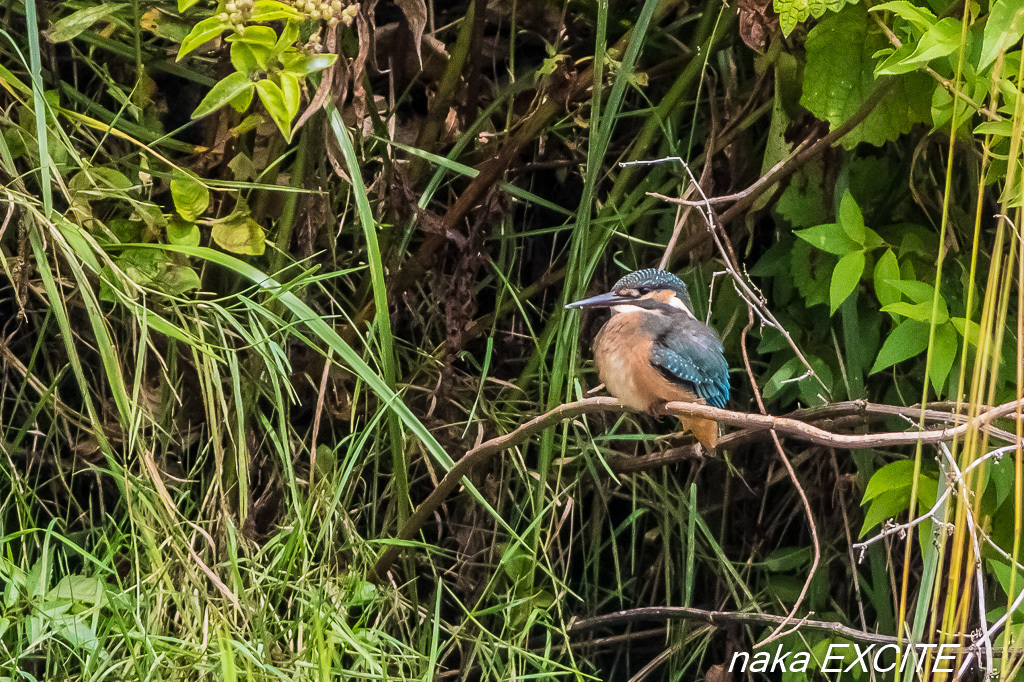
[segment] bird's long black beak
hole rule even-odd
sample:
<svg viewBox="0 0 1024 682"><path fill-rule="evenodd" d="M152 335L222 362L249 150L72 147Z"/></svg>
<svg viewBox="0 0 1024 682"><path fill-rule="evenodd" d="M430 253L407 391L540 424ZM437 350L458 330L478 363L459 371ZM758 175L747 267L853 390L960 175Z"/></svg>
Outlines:
<svg viewBox="0 0 1024 682"><path fill-rule="evenodd" d="M605 308L621 304L629 300L613 292L610 292L579 300L568 304L564 308L586 307Z"/></svg>

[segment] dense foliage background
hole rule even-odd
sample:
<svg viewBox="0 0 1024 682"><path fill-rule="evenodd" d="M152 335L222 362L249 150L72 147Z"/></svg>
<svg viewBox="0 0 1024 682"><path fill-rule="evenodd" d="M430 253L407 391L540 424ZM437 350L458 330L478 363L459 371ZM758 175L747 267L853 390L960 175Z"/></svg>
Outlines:
<svg viewBox="0 0 1024 682"><path fill-rule="evenodd" d="M1024 5L1017 0L886 2L557 0L177 1L12 0L0 8L0 534L0 679L765 679L726 671L735 652L809 652L810 666L766 679L815 679L830 643L963 643L957 667L1012 679L1020 666L1022 494L1021 413L1024 245L1020 233ZM597 383L588 346L604 317L563 310L633 269L656 266L681 274L698 310L721 334L733 372L731 410L792 417L770 433L742 414L729 415L717 456L707 458L666 420L587 400L516 432L534 417L587 396ZM845 678L871 679L857 666Z"/></svg>

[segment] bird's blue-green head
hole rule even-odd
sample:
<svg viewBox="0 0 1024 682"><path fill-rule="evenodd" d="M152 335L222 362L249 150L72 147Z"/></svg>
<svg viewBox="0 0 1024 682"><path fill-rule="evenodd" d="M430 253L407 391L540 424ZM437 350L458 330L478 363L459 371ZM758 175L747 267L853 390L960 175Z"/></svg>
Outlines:
<svg viewBox="0 0 1024 682"><path fill-rule="evenodd" d="M692 303L685 283L672 273L657 269L643 269L631 273L618 280L610 292L569 303L566 308L579 307L612 308L614 312L626 312L637 309L653 312L683 311L692 316Z"/></svg>

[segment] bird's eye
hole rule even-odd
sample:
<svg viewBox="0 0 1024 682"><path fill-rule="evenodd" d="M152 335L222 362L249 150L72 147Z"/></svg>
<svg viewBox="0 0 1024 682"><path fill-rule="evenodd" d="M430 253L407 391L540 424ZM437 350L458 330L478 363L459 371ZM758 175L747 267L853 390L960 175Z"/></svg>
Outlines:
<svg viewBox="0 0 1024 682"><path fill-rule="evenodd" d="M649 287L638 287L637 289L637 293L641 296L648 294L652 291Z"/></svg>

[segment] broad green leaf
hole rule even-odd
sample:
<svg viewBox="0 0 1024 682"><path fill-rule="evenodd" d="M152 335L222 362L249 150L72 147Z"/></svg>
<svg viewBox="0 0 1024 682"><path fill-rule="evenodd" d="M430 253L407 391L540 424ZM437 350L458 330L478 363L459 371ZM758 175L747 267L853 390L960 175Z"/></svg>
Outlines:
<svg viewBox="0 0 1024 682"><path fill-rule="evenodd" d="M980 326L977 322L961 317L952 317L951 322L958 333L962 337L966 336L969 344L976 347L978 346L980 335Z"/></svg>
<svg viewBox="0 0 1024 682"><path fill-rule="evenodd" d="M278 39L278 35L272 27L266 26L250 25L245 27L243 32L233 34L226 39L229 43L242 42L265 48L268 53L274 47Z"/></svg>
<svg viewBox="0 0 1024 682"><path fill-rule="evenodd" d="M255 86L244 89L231 99L229 103L238 113L242 113L246 111L251 104L255 91Z"/></svg>
<svg viewBox="0 0 1024 682"><path fill-rule="evenodd" d="M1000 53L1005 51L1020 40L1024 32L1024 7L1019 0L996 0L990 6L988 15L983 34L981 55L978 67L980 71L988 67Z"/></svg>
<svg viewBox="0 0 1024 682"><path fill-rule="evenodd" d="M124 3L108 3L93 6L78 10L56 22L53 30L48 33L47 37L50 42L56 43L68 41L76 37L96 23L119 11L128 5Z"/></svg>
<svg viewBox="0 0 1024 682"><path fill-rule="evenodd" d="M866 229L862 213L851 193L847 189L844 193L840 203L838 221L846 235L853 241L859 245L865 245Z"/></svg>
<svg viewBox="0 0 1024 682"><path fill-rule="evenodd" d="M887 282L890 284L916 303L927 303L930 305L934 297L934 286L924 282L902 278L898 278Z"/></svg>
<svg viewBox="0 0 1024 682"><path fill-rule="evenodd" d="M903 316L913 320L928 322L932 319L932 306L931 302L914 304L901 301L882 306L881 311L895 315ZM948 320L948 311L942 301L935 312L936 324L945 324Z"/></svg>
<svg viewBox="0 0 1024 682"><path fill-rule="evenodd" d="M935 24L937 20L935 15L928 8L915 5L905 0L896 0L883 3L870 8L869 11L875 12L886 11L891 11L915 26L922 35Z"/></svg>
<svg viewBox="0 0 1024 682"><path fill-rule="evenodd" d="M805 300L807 307L829 303L829 291L832 274L838 259L832 254L815 249L807 242L803 240L797 240L793 243L789 261L791 275L799 293ZM836 227L837 231L841 234L841 230Z"/></svg>
<svg viewBox="0 0 1024 682"><path fill-rule="evenodd" d="M300 20L304 19L304 15L299 13L292 5L276 0L256 0L250 20L253 23L258 23L274 21L285 19L290 20Z"/></svg>
<svg viewBox="0 0 1024 682"><path fill-rule="evenodd" d="M996 135L1004 137L1010 137L1013 133L1013 122L1010 118L1005 120L984 122L975 127L974 134L979 135Z"/></svg>
<svg viewBox="0 0 1024 682"><path fill-rule="evenodd" d="M859 245L848 237L840 225L835 223L831 223L794 231L795 235L815 247L832 254L842 256L859 249Z"/></svg>
<svg viewBox="0 0 1024 682"><path fill-rule="evenodd" d="M825 196L823 165L822 158L818 157L811 160L797 171L775 203L775 210L795 228L809 227L825 223L833 216L826 214L825 207L827 203ZM788 125L789 117L783 113L784 118Z"/></svg>
<svg viewBox="0 0 1024 682"><path fill-rule="evenodd" d="M153 284L166 293L172 295L180 296L200 288L201 282L199 276L192 267L180 265L170 265Z"/></svg>
<svg viewBox="0 0 1024 682"><path fill-rule="evenodd" d="M882 306L897 302L901 299L900 290L892 284L889 280L899 281L900 277L898 260L891 249L887 249L877 261L873 275L874 285L876 296Z"/></svg>
<svg viewBox="0 0 1024 682"><path fill-rule="evenodd" d="M200 282L198 275L191 267L178 265L170 261L170 253L134 247L126 249L117 259L116 263L123 273L138 285L173 296L179 296L199 288Z"/></svg>
<svg viewBox="0 0 1024 682"><path fill-rule="evenodd" d="M298 112L301 102L301 86L299 77L286 71L280 73L281 87L284 102L289 118L290 122Z"/></svg>
<svg viewBox="0 0 1024 682"><path fill-rule="evenodd" d="M183 57L200 46L204 43L218 36L224 31L232 27L230 22L222 20L219 15L199 21L192 30L181 43L176 61L180 61Z"/></svg>
<svg viewBox="0 0 1024 682"><path fill-rule="evenodd" d="M172 197L176 212L185 220L193 222L207 210L210 200L210 194L208 189L194 177L179 170L175 170L172 175L170 186Z"/></svg>
<svg viewBox="0 0 1024 682"><path fill-rule="evenodd" d="M837 264L832 276L830 288L830 314L834 315L839 306L853 293L863 274L865 266L865 255L863 251L852 251L842 257Z"/></svg>
<svg viewBox="0 0 1024 682"><path fill-rule="evenodd" d="M198 246L200 242L200 230L196 224L183 220L176 215L167 225L166 230L168 243L181 246Z"/></svg>
<svg viewBox="0 0 1024 682"><path fill-rule="evenodd" d="M95 655L101 646L98 637L93 629L88 624L71 619L65 621L58 621L64 623L60 627L55 629L55 634L66 641L74 648L81 649Z"/></svg>
<svg viewBox="0 0 1024 682"><path fill-rule="evenodd" d="M106 593L102 581L96 577L90 577L79 574L70 574L63 577L54 588L47 593L47 598L67 599L82 602L87 604L101 606L107 603Z"/></svg>
<svg viewBox="0 0 1024 682"><path fill-rule="evenodd" d="M869 373L874 374L895 364L916 356L927 349L929 324L922 322L908 319L899 324L886 339Z"/></svg>
<svg viewBox="0 0 1024 682"><path fill-rule="evenodd" d="M804 368L799 358L793 356L779 368L766 383L764 387L764 398L768 400L772 399L782 391L788 384L789 380L800 375Z"/></svg>
<svg viewBox="0 0 1024 682"><path fill-rule="evenodd" d="M936 327L933 345L931 350L932 354L930 370L930 378L937 395L941 395L957 354L958 346L956 332L952 324L946 323Z"/></svg>
<svg viewBox="0 0 1024 682"><path fill-rule="evenodd" d="M885 241L882 238L876 231L870 228L865 228L865 240L864 245L866 250L872 250L886 245Z"/></svg>
<svg viewBox="0 0 1024 682"><path fill-rule="evenodd" d="M212 227L211 235L214 241L222 248L230 252L247 255L263 255L265 248L265 233L262 227L246 214L235 214L217 222Z"/></svg>
<svg viewBox="0 0 1024 682"><path fill-rule="evenodd" d="M280 36L271 51L271 56L277 56L282 54L290 47L294 46L299 38L299 22L289 21L285 23Z"/></svg>
<svg viewBox="0 0 1024 682"><path fill-rule="evenodd" d="M293 117L285 100L284 91L275 83L267 79L256 82L256 89L261 101L287 141L291 139L291 130L290 125Z"/></svg>
<svg viewBox="0 0 1024 682"><path fill-rule="evenodd" d="M807 58L801 104L834 129L846 123L874 93L881 83L875 76L875 52L889 46L888 40L879 32L870 29L867 12L862 5L848 5L840 13L827 15L809 32L805 45ZM848 150L863 142L879 146L909 131L915 123L931 123L931 97L937 83L926 74L914 73L899 77L864 120L843 137L842 143Z"/></svg>
<svg viewBox="0 0 1024 682"><path fill-rule="evenodd" d="M962 24L954 18L948 17L941 20L931 27L921 38L909 56L902 49L895 52L875 70L878 75L906 74L917 69L932 60L952 54L959 49Z"/></svg>
<svg viewBox="0 0 1024 682"><path fill-rule="evenodd" d="M279 57L283 67L283 70L301 76L306 76L329 67L336 61L338 55L332 54L322 54L308 55L302 52L286 52Z"/></svg>
<svg viewBox="0 0 1024 682"><path fill-rule="evenodd" d="M244 73L234 72L217 83L210 91L191 115L192 120L206 115L220 108L238 96L254 88L254 84Z"/></svg>
<svg viewBox="0 0 1024 682"><path fill-rule="evenodd" d="M178 12L182 13L196 4L201 0L178 0Z"/></svg>
<svg viewBox="0 0 1024 682"><path fill-rule="evenodd" d="M864 520L859 535L860 539L864 537L868 531L905 511L909 508L911 488L908 486L884 492L871 501L864 515Z"/></svg>
<svg viewBox="0 0 1024 682"><path fill-rule="evenodd" d="M236 71L246 74L250 79L254 74L267 70L267 58L270 52L260 46L254 46L244 42L232 42L229 53L231 62Z"/></svg>
<svg viewBox="0 0 1024 682"><path fill-rule="evenodd" d="M871 477L866 487L861 503L862 505L886 492L911 487L914 467L914 460L900 460L886 464L876 471Z"/></svg>
<svg viewBox="0 0 1024 682"><path fill-rule="evenodd" d="M1019 569L1017 571L1010 565L994 559L988 559L987 564L990 571L996 578L1005 593L1009 595L1014 602L1016 599L1024 588L1024 577ZM1024 613L1024 606L1017 608L1017 613Z"/></svg>

